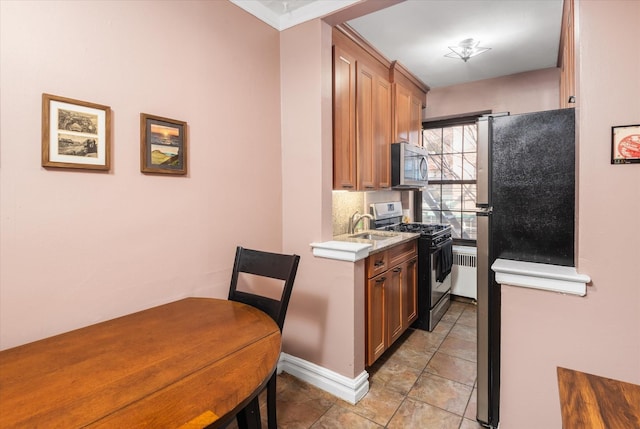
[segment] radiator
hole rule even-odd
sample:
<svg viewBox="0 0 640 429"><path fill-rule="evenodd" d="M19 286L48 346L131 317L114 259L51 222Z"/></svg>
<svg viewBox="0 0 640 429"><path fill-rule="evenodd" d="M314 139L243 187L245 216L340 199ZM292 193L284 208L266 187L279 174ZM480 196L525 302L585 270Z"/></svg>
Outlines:
<svg viewBox="0 0 640 429"><path fill-rule="evenodd" d="M451 293L455 295L461 296L473 299L477 299L477 283L476 270L477 250L475 247L461 246L453 246L453 264L451 273L452 277L452 286Z"/></svg>

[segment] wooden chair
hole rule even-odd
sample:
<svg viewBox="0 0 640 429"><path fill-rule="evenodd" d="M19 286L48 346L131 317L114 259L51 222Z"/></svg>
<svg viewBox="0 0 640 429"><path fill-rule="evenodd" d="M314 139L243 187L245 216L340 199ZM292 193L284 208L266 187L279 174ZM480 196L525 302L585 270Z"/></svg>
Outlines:
<svg viewBox="0 0 640 429"><path fill-rule="evenodd" d="M281 332L283 327L300 257L296 255L287 255L248 249L237 247L229 294L227 299L244 303L256 307L270 316L277 324ZM271 298L245 291L237 290L238 280L241 273L246 273L251 275L284 281L280 298L278 299ZM267 399L268 429L277 429L276 406L276 383L277 375L275 371L267 384ZM255 400L244 410L237 415L238 426L242 429L256 425L247 421L248 418L255 418L257 413L259 426L259 409L257 395Z"/></svg>

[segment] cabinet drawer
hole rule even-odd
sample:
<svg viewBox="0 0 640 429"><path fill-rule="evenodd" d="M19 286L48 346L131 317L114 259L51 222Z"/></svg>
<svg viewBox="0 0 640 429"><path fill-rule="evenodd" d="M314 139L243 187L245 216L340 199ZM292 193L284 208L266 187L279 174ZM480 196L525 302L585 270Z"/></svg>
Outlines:
<svg viewBox="0 0 640 429"><path fill-rule="evenodd" d="M388 266L387 251L383 251L370 256L367 259L366 269L367 271L367 278L372 278L386 271Z"/></svg>
<svg viewBox="0 0 640 429"><path fill-rule="evenodd" d="M417 240L413 240L408 242L395 246L391 248L386 251L387 255L387 263L389 267L393 267L417 255Z"/></svg>

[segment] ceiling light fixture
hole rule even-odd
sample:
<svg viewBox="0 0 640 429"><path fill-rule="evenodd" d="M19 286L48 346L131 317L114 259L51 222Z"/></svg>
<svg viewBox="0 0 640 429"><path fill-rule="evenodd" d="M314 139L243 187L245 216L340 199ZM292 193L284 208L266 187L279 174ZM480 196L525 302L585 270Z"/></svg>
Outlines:
<svg viewBox="0 0 640 429"><path fill-rule="evenodd" d="M449 46L449 50L453 51L445 55L445 57L460 59L466 62L472 57L478 55L491 49L492 48L484 48L478 46L480 42L476 41L472 38L461 41L457 46Z"/></svg>

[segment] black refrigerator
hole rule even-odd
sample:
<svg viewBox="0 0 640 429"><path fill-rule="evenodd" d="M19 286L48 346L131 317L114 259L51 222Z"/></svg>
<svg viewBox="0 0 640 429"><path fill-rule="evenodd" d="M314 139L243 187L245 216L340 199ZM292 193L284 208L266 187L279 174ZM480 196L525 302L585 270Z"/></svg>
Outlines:
<svg viewBox="0 0 640 429"><path fill-rule="evenodd" d="M515 115L489 115L478 119L477 178L476 216L477 224L477 341L477 419L484 427L497 428L499 420L500 386L500 370L501 290L490 267L497 258L574 267L575 162L575 116L573 108Z"/></svg>

